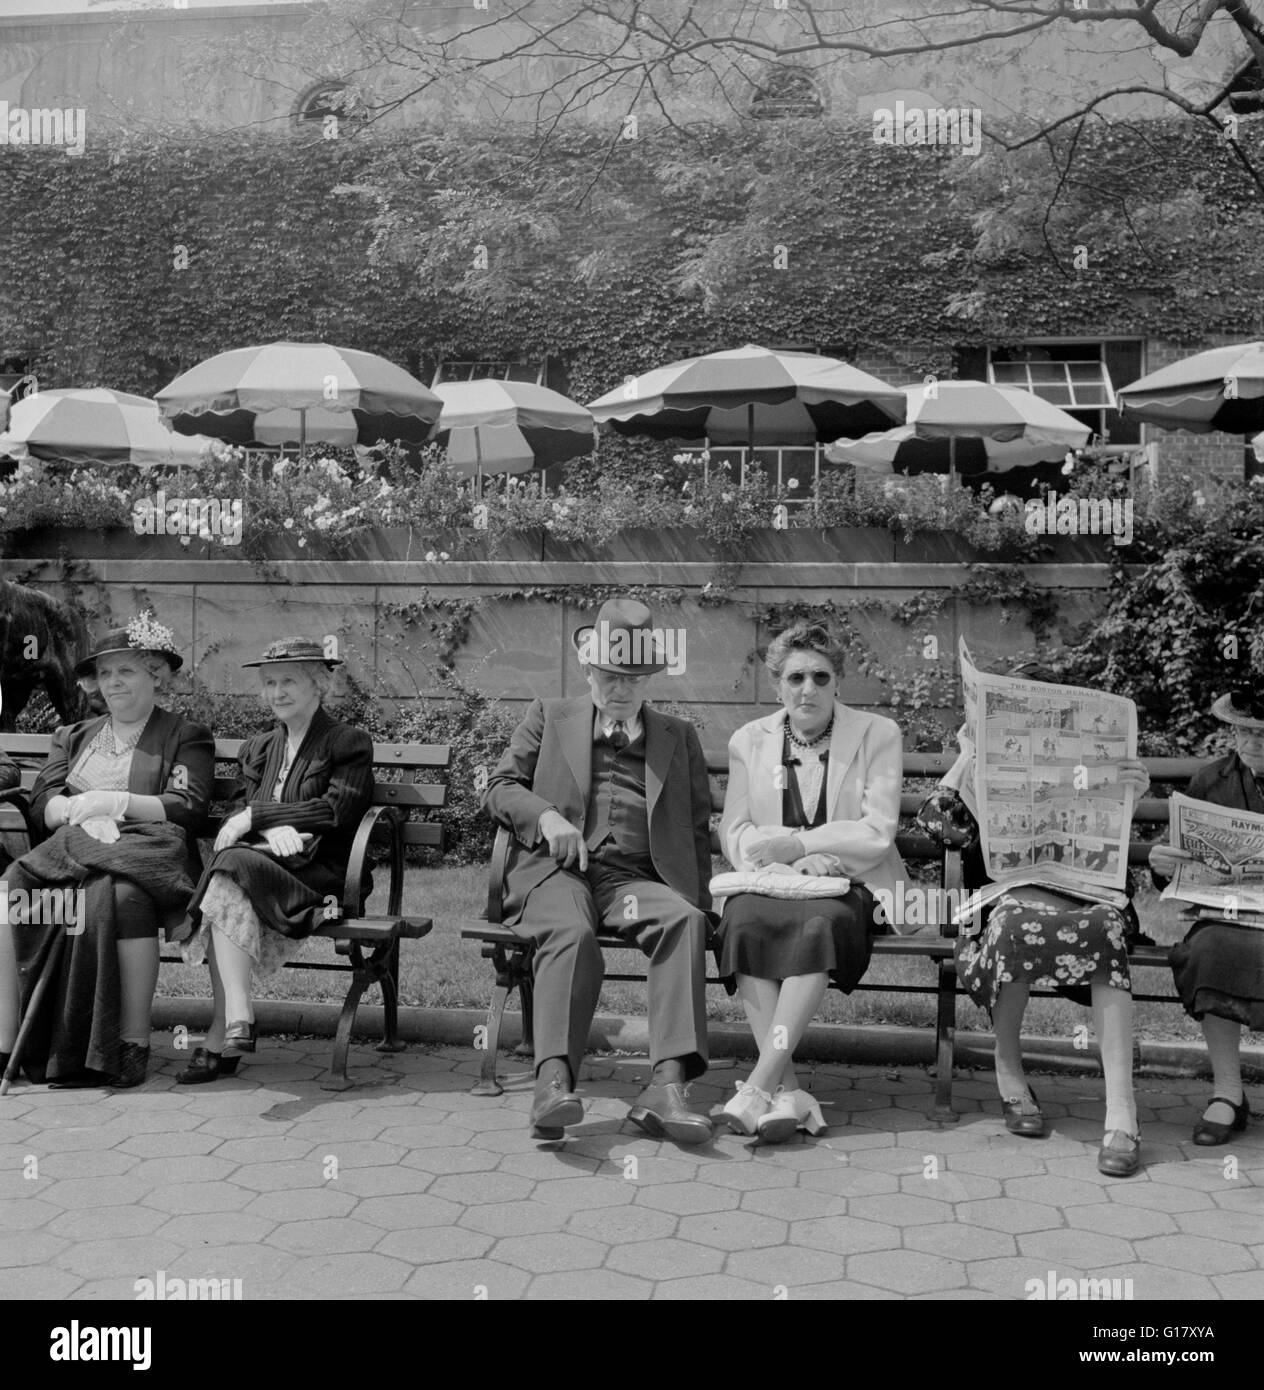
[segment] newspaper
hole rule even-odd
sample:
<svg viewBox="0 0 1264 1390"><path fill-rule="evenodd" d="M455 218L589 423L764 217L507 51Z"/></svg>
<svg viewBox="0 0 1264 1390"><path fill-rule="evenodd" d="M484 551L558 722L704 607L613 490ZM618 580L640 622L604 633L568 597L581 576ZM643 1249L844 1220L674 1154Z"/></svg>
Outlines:
<svg viewBox="0 0 1264 1390"><path fill-rule="evenodd" d="M1174 792L1170 804L1170 843L1178 861L1175 876L1160 896L1183 901L1201 909L1197 916L1253 926L1264 926L1264 815L1221 806Z"/></svg>
<svg viewBox="0 0 1264 1390"><path fill-rule="evenodd" d="M986 873L995 882L971 896L955 916L960 923L1007 890L1020 885L1039 885L1079 898L1124 907L1130 826L1136 789L1118 778L1118 764L1136 754L1137 721L1135 703L1123 697L1067 685L1055 685L979 672L963 640L959 642L967 735L974 749L972 785L964 798L978 821Z"/></svg>

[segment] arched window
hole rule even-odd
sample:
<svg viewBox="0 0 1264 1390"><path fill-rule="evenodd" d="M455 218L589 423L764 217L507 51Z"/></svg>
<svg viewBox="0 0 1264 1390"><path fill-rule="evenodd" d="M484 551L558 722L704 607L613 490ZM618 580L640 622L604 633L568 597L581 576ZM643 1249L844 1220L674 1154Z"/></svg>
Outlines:
<svg viewBox="0 0 1264 1390"><path fill-rule="evenodd" d="M825 113L825 101L812 74L801 67L776 67L771 69L751 101L750 114L759 119L818 118Z"/></svg>
<svg viewBox="0 0 1264 1390"><path fill-rule="evenodd" d="M294 114L295 123L300 129L310 124L322 127L328 118L333 117L342 125L362 126L366 121L368 113L361 98L350 90L345 82L337 80L325 80L310 88L297 103Z"/></svg>

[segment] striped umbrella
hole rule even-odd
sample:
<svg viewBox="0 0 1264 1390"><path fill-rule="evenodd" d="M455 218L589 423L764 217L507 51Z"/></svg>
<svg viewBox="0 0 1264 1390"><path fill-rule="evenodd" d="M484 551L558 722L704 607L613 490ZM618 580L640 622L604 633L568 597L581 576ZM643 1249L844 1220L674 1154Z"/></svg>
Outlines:
<svg viewBox="0 0 1264 1390"><path fill-rule="evenodd" d="M903 471L916 464L918 471L1000 472L1056 458L1087 443L1091 430L1058 407L1025 390L969 380L906 387L907 424L855 440L840 440L825 447L828 460L889 472Z"/></svg>
<svg viewBox="0 0 1264 1390"><path fill-rule="evenodd" d="M810 445L844 435L853 437L904 420L904 393L864 372L835 359L805 352L769 350L749 343L742 348L686 359L649 371L588 404L594 418L619 433L657 438L703 439L716 444Z"/></svg>
<svg viewBox="0 0 1264 1390"><path fill-rule="evenodd" d="M1181 429L1199 433L1215 431L1248 435L1264 430L1264 342L1258 341L1211 349L1170 364L1134 382L1116 392L1121 414L1169 429Z"/></svg>
<svg viewBox="0 0 1264 1390"><path fill-rule="evenodd" d="M514 474L548 466L592 452L595 445L595 424L589 410L557 392L533 383L493 379L477 379L473 381L440 383L434 389L444 404L434 438L439 442L446 442L449 460L460 472L481 478L483 472Z"/></svg>
<svg viewBox="0 0 1264 1390"><path fill-rule="evenodd" d="M153 399L103 388L51 389L30 395L12 405L6 429L0 436L0 452L21 461L29 459L68 462L130 463L145 466L196 462L211 440L204 437L175 436L162 425L158 405Z"/></svg>
<svg viewBox="0 0 1264 1390"><path fill-rule="evenodd" d="M443 406L439 397L399 366L375 354L318 343L279 343L233 350L209 358L175 379L156 396L163 418L173 430L183 434L204 433L233 444L298 445L302 452L309 440L330 444L366 444L399 439L416 444L427 441Z"/></svg>

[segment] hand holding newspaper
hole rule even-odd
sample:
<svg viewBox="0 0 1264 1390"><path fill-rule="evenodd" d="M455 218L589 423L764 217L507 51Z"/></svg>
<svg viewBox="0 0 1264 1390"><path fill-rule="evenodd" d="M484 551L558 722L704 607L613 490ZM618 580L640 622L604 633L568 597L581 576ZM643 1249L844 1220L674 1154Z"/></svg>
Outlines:
<svg viewBox="0 0 1264 1390"><path fill-rule="evenodd" d="M1197 908L1197 917L1264 928L1264 815L1216 805L1175 792L1170 801L1170 844L1178 861L1175 875L1162 894L1163 898L1181 900Z"/></svg>
<svg viewBox="0 0 1264 1390"><path fill-rule="evenodd" d="M1071 685L1057 685L979 672L963 640L959 644L966 720L961 735L962 756L944 781L956 786L978 823L985 868L993 882L971 895L953 917L960 925L977 916L977 910L1015 886L1041 886L1075 898L1124 907L1130 826L1136 790L1119 775L1119 764L1136 756L1136 706L1125 698Z"/></svg>

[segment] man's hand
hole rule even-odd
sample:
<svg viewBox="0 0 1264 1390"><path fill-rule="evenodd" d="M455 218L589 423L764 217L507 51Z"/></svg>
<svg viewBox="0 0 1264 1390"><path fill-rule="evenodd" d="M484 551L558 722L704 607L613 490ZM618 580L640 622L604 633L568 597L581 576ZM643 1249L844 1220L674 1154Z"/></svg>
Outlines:
<svg viewBox="0 0 1264 1390"><path fill-rule="evenodd" d="M1190 856L1179 853L1169 844L1159 844L1152 847L1149 854L1149 865L1152 871L1159 876L1169 879L1175 876L1178 865L1183 862L1190 863Z"/></svg>
<svg viewBox="0 0 1264 1390"><path fill-rule="evenodd" d="M301 853L303 847L303 839L293 826L279 826L262 831L262 836L272 853L280 859Z"/></svg>
<svg viewBox="0 0 1264 1390"><path fill-rule="evenodd" d="M797 835L782 835L758 838L752 842L747 852L755 868L761 868L776 863L792 865L805 856L805 847Z"/></svg>
<svg viewBox="0 0 1264 1390"><path fill-rule="evenodd" d="M803 857L796 861L793 866L797 872L804 875L819 876L837 876L841 870L841 864L836 856L823 853L815 853Z"/></svg>
<svg viewBox="0 0 1264 1390"><path fill-rule="evenodd" d="M1134 786L1138 798L1144 795L1150 784L1150 776L1143 763L1135 759L1127 759L1117 764L1118 770L1118 777L1121 784Z"/></svg>
<svg viewBox="0 0 1264 1390"><path fill-rule="evenodd" d="M550 809L541 814L539 821L539 832L547 841L550 856L568 868L577 863L580 873L587 871L588 851L582 832L555 810Z"/></svg>
<svg viewBox="0 0 1264 1390"><path fill-rule="evenodd" d="M247 834L251 827L251 814L248 808L230 817L221 828L214 843L214 848L216 852L233 846Z"/></svg>

